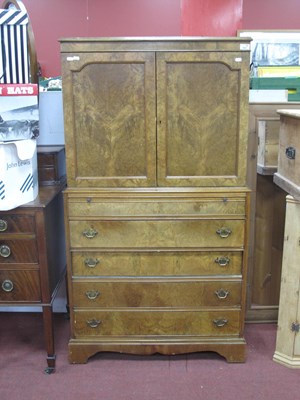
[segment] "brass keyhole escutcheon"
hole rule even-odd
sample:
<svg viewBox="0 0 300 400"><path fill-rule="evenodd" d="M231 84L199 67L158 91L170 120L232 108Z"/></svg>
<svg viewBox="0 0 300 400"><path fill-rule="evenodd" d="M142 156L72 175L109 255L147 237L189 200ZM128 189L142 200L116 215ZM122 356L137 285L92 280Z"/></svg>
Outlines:
<svg viewBox="0 0 300 400"><path fill-rule="evenodd" d="M13 291L14 287L13 282L11 280L7 279L2 282L2 288L5 292L9 292Z"/></svg>
<svg viewBox="0 0 300 400"><path fill-rule="evenodd" d="M285 153L287 158L293 160L295 159L296 153L296 149L293 147L287 147Z"/></svg>
<svg viewBox="0 0 300 400"><path fill-rule="evenodd" d="M5 258L9 257L11 253L10 247L6 245L1 245L0 248L0 255Z"/></svg>

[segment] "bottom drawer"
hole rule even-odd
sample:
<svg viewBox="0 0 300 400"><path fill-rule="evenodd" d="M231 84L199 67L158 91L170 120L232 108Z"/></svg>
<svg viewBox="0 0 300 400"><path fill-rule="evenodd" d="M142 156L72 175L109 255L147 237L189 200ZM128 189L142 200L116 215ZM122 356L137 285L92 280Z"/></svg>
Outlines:
<svg viewBox="0 0 300 400"><path fill-rule="evenodd" d="M75 338L81 338L95 336L133 336L162 335L171 336L175 335L220 336L239 335L240 327L240 310L224 310L204 311L198 311L176 310L165 311L154 310L148 311L124 310L86 311L78 310L74 312L73 334Z"/></svg>
<svg viewBox="0 0 300 400"><path fill-rule="evenodd" d="M39 279L39 271L35 270L26 270L10 271L2 270L0 273L0 302L37 302L41 300L40 288Z"/></svg>

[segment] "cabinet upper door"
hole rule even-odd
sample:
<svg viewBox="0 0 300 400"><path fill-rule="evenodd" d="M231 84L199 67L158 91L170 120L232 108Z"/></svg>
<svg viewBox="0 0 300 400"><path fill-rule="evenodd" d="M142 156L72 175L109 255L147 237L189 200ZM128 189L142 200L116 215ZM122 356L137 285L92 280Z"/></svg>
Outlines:
<svg viewBox="0 0 300 400"><path fill-rule="evenodd" d="M157 129L158 147L158 186L246 186L247 148L248 137L247 133L248 109L248 75L249 61L248 54L237 52L206 51L201 52L162 52L157 54L157 115L158 125Z"/></svg>
<svg viewBox="0 0 300 400"><path fill-rule="evenodd" d="M91 52L87 53L67 53L62 55L63 87L66 152L68 186L85 187L109 187L156 186L156 118L155 111L156 107L155 66L155 54L151 52Z"/></svg>

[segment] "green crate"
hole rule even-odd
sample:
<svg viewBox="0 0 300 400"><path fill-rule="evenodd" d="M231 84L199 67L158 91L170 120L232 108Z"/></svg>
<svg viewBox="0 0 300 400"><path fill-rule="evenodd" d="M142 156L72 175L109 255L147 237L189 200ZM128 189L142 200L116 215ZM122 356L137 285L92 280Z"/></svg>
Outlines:
<svg viewBox="0 0 300 400"><path fill-rule="evenodd" d="M252 77L254 78L250 78L250 88L253 89L287 89L293 89L295 90L300 89L300 77Z"/></svg>
<svg viewBox="0 0 300 400"><path fill-rule="evenodd" d="M250 89L259 90L288 90L288 101L300 101L300 77L251 77L250 80Z"/></svg>

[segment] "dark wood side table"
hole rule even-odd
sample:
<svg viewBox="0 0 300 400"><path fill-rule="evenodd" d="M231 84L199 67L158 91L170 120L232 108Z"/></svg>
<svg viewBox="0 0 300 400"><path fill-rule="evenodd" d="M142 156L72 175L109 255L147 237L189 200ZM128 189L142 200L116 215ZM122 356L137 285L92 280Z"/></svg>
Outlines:
<svg viewBox="0 0 300 400"><path fill-rule="evenodd" d="M52 305L59 288L65 277L65 246L63 216L62 195L64 185L40 186L38 197L33 201L9 211L0 211L0 305L11 306L42 306L48 368L44 369L46 373L54 372L56 358L54 344L53 315Z"/></svg>

